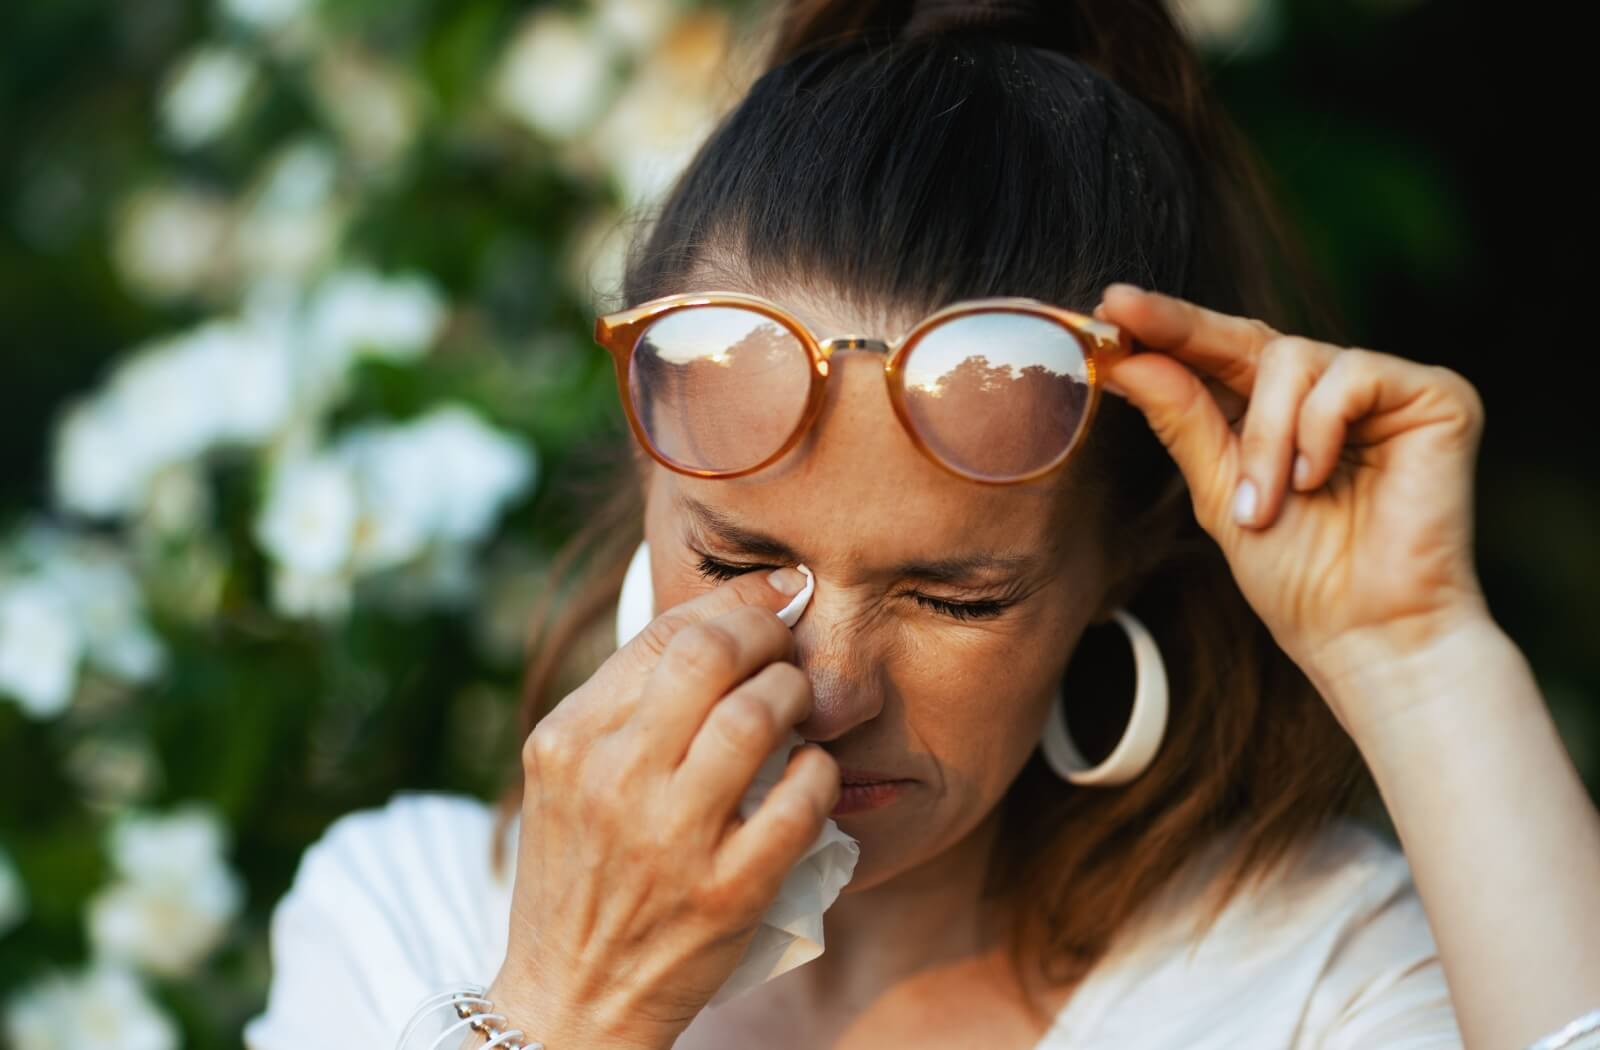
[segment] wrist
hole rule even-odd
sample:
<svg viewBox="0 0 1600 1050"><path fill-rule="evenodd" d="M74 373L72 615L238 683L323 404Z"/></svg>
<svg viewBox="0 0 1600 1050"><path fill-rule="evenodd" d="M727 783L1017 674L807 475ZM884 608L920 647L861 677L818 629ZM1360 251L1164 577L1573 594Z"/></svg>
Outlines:
<svg viewBox="0 0 1600 1050"><path fill-rule="evenodd" d="M1429 750L1463 732L1478 738L1499 719L1527 717L1529 704L1543 704L1524 654L1497 623L1486 614L1464 615L1412 645L1378 634L1345 640L1334 659L1317 665L1308 675L1370 762L1414 754L1418 745Z"/></svg>
<svg viewBox="0 0 1600 1050"><path fill-rule="evenodd" d="M674 1039L663 1040L631 1030L604 1009L551 993L533 978L502 969L486 992L486 997L495 1004L496 1011L506 1016L513 1027L522 1028L529 1042L541 1042L550 1050L670 1050Z"/></svg>

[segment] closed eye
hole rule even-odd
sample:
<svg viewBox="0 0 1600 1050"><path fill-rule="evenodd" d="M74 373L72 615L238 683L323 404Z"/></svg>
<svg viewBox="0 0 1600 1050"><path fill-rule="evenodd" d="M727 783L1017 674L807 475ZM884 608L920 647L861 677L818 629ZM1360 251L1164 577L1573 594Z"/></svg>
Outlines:
<svg viewBox="0 0 1600 1050"><path fill-rule="evenodd" d="M922 606L954 619L962 621L993 618L1005 611L1014 602L997 600L957 602L912 592L910 596ZM697 565L697 571L704 577L720 581L730 579L743 573L764 569L772 569L778 566L756 564L742 565L726 563L702 554Z"/></svg>

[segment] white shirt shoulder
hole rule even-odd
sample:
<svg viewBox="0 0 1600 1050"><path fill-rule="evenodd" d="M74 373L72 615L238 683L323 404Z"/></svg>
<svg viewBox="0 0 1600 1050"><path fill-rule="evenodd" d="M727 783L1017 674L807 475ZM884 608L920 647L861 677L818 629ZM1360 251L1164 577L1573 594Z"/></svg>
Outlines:
<svg viewBox="0 0 1600 1050"><path fill-rule="evenodd" d="M1109 955L1075 994L1038 1050L1223 1050L1460 1050L1462 1043L1431 931L1402 852L1374 831L1353 821L1341 819L1320 832L1305 851L1266 880L1240 891L1209 930L1195 934L1195 883L1175 891L1154 912L1148 928Z"/></svg>
<svg viewBox="0 0 1600 1050"><path fill-rule="evenodd" d="M341 1050L356 1046L392 1050L413 1010L429 995L455 983L490 984L504 956L514 854L507 854L507 875L495 880L488 864L494 809L478 798L441 792L401 791L382 806L351 812L335 820L303 854L290 888L274 907L269 930L272 974L266 1006L242 1030L245 1050Z"/></svg>

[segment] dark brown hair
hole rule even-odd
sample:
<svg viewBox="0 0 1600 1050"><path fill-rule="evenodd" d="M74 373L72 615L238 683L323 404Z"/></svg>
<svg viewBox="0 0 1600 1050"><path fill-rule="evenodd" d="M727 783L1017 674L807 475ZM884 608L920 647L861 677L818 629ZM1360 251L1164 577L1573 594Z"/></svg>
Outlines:
<svg viewBox="0 0 1600 1050"><path fill-rule="evenodd" d="M867 0L796 0L774 11L764 71L697 151L630 250L621 289L624 305L728 280L759 289L811 289L868 309L927 312L957 298L1023 294L1089 312L1107 283L1123 279L1232 313L1333 339L1331 320L1258 160L1211 96L1198 59L1159 0L1071 0L1042 4ZM1013 928L1012 963L1031 960L1055 981L1076 982L1103 956L1116 933L1194 857L1226 836L1231 845L1213 910L1286 857L1321 824L1372 796L1358 753L1325 704L1242 598L1220 550L1196 523L1184 480L1137 410L1107 398L1081 454L1119 582L1113 597L1152 629L1167 664L1172 697L1169 731L1153 767L1123 788L1069 788L1034 754L1002 801L1003 831L989 886L1030 902ZM531 635L521 728L523 734L604 655L626 559L642 534L641 494L636 478L619 470L617 484L558 556ZM1092 660L1102 641L1088 634L1073 665L1073 689L1072 728L1093 758L1109 750L1127 717L1128 681ZM521 794L520 767L501 800L500 825L515 818Z"/></svg>

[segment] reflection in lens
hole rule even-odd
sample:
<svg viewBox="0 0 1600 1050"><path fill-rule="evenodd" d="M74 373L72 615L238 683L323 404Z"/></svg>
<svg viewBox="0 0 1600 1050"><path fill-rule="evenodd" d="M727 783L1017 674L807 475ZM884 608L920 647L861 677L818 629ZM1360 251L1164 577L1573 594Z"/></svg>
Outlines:
<svg viewBox="0 0 1600 1050"><path fill-rule="evenodd" d="M1065 326L1041 316L1011 311L990 311L954 317L921 336L904 362L905 402L915 428L932 450L971 474L997 480L1025 475L1050 465L1072 443L1085 417L1089 391L1087 364L1081 344Z"/></svg>
<svg viewBox="0 0 1600 1050"><path fill-rule="evenodd" d="M656 449L673 462L695 469L730 471L753 466L770 456L793 431L803 413L810 382L811 360L802 342L784 326L762 314L737 307L695 306L671 313L648 327L636 348L630 373L630 394L636 412Z"/></svg>

